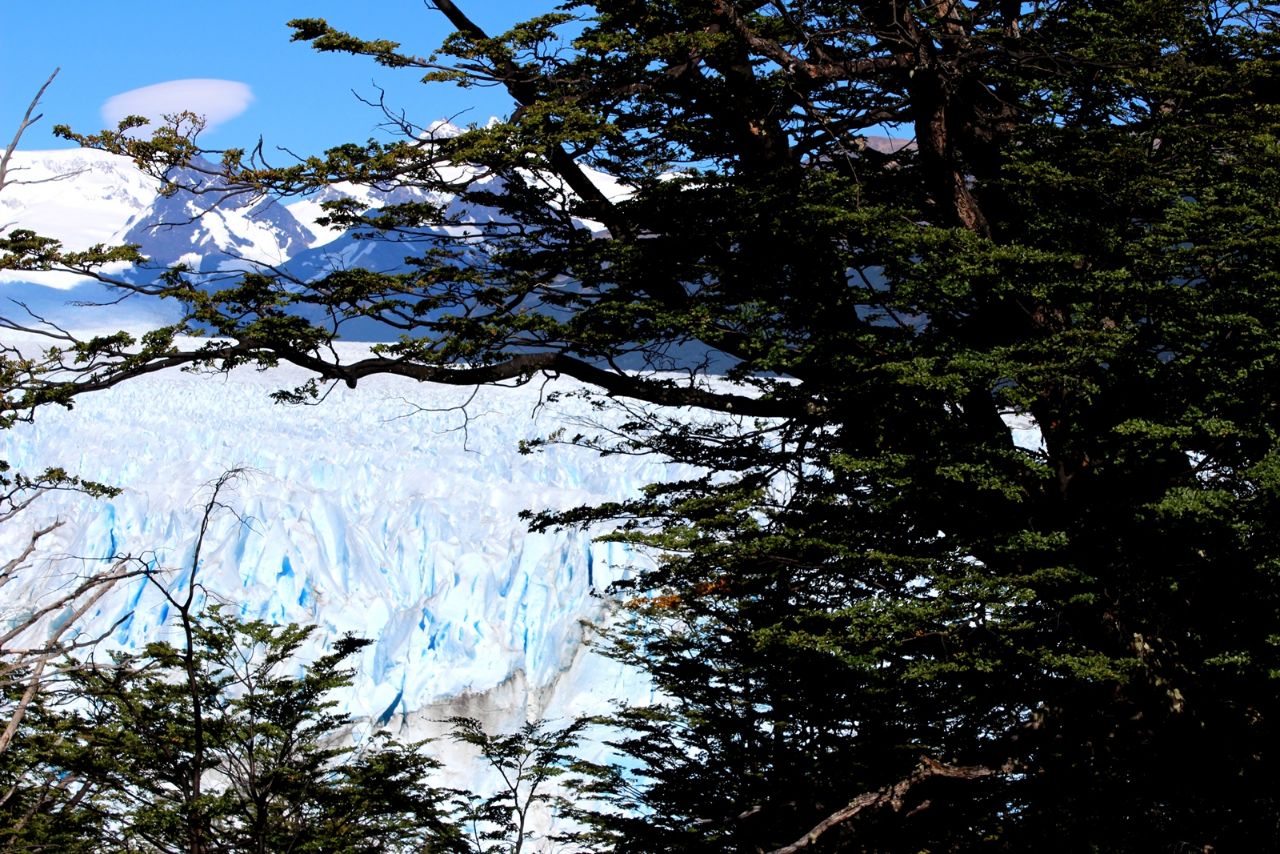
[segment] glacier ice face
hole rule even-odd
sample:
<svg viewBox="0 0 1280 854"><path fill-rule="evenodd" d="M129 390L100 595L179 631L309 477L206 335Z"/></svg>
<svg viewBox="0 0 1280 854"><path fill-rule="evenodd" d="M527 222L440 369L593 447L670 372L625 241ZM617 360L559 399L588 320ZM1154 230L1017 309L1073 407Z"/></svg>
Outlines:
<svg viewBox="0 0 1280 854"><path fill-rule="evenodd" d="M79 475L125 487L121 497L96 503L65 494L46 496L39 512L67 519L56 548L42 556L44 575L4 589L7 607L20 609L115 553L144 555L161 569L154 577L175 592L190 584L191 553L207 484L228 468L245 468L229 511L215 518L197 570L200 588L251 616L318 624L313 652L347 631L371 638L348 709L365 719L389 719L496 691L539 715L648 689L583 652L581 621L606 615L600 592L642 558L578 532L529 534L517 516L518 510L565 507L620 497L670 473L656 460L595 457L584 451L555 446L534 457L520 457L517 444L591 411L581 401L565 400L555 411L541 406L543 387L481 390L462 413L471 390L432 388L390 379L363 382L358 393L338 388L320 408L282 408L269 403L267 391L304 380L300 374L238 372L226 378L155 375L79 401L72 412L43 411L35 423L0 435L0 457L27 471L58 464ZM350 194L373 208L408 200L447 205L456 225L422 231L423 238L465 239L495 212L410 188L377 190L338 185L287 205L233 196L204 214L210 194L159 196L157 184L123 159L79 149L67 152L19 152L17 163L29 177L68 176L56 182L5 190L6 220L61 239L72 249L98 242L136 241L155 263L187 262L195 270L216 271L248 260L286 265L304 280L358 262L394 268L422 248L317 232L318 202ZM114 296L94 282L57 292L31 284L35 274L16 273L0 292L71 328L122 323L156 325L173 320L175 308L155 298L135 297L104 312L67 306L66 301L107 302ZM85 625L86 632L110 631L110 644L133 649L169 631L163 595L140 580L102 600ZM30 527L0 529L0 554L11 553ZM443 177L487 181L500 192L500 180L456 165ZM627 190L605 174L591 175L611 197ZM193 171L187 183L215 190L216 180ZM567 672L591 674L590 687Z"/></svg>
<svg viewBox="0 0 1280 854"><path fill-rule="evenodd" d="M375 640L363 652L355 687L345 699L346 711L367 720L401 724L451 715L479 695L490 700L471 704L501 727L539 716L561 719L606 708L609 699L643 700L649 693L645 680L583 650L583 621L606 619L605 589L646 560L618 544L595 543L586 532L529 533L517 514L522 509L565 507L628 495L645 483L677 474L654 458L600 458L582 449L555 445L529 457L519 454L518 441L544 435L567 419L597 417L581 399L541 406L547 388L442 388L387 377L362 382L359 389L336 388L319 406L287 407L271 403L268 391L305 378L289 368L264 374L242 368L228 376L155 375L79 399L73 411L42 411L34 422L0 434L0 456L24 471L57 464L82 476L123 486L120 497L94 501L70 494L47 495L20 524L0 528L0 555L11 555L32 526L57 516L67 522L21 583L4 589L5 607L17 612L114 554L128 553L152 562L155 580L176 594L187 590L196 535L210 481L229 468L243 469L215 514L195 573L210 600L226 602L244 616L317 624L310 656L347 632ZM110 631L105 648L134 649L173 632L172 615L157 587L139 578L106 596L84 622L86 632Z"/></svg>
<svg viewBox="0 0 1280 854"><path fill-rule="evenodd" d="M58 464L79 475L125 487L117 499L93 501L70 494L47 495L20 523L0 527L0 560L14 555L33 527L55 517L66 520L27 572L0 590L0 622L21 615L119 554L134 554L154 567L153 582L138 580L111 591L80 624L86 636L109 635L98 650L133 649L174 633L174 615L157 583L175 595L190 590L192 554L209 483L231 467L245 469L211 525L195 574L201 596L228 603L245 616L316 624L307 656L314 656L344 633L367 637L354 687L342 700L347 712L366 722L390 725L413 737L441 734L440 719L459 714L480 718L491 731L509 730L539 716L555 722L607 710L612 701L647 702L654 698L645 678L587 650L582 623L609 620L605 588L645 563L645 557L579 532L530 534L517 512L623 498L643 484L677 474L654 458L600 457L560 445L528 458L518 454L518 443L595 412L579 399L543 407L544 386L480 390L462 413L472 389L432 388L389 378L362 381L359 391L336 388L322 407L284 408L269 403L267 392L306 379L296 370L260 375L243 369L227 377L151 376L78 401L73 412L43 410L35 423L0 434L0 456L26 472ZM214 282L251 261L280 265L303 281L358 263L393 270L422 244L359 240L318 226L323 201L350 195L373 209L409 200L445 205L455 225L421 229L417 239L461 241L477 254L476 225L494 220L494 211L412 188L372 189L338 185L286 204L235 199L202 215L201 196L160 197L156 183L123 159L85 150L18 153L29 175L66 174L64 181L5 191L0 225L31 227L76 249L95 243L137 242L155 264L184 263ZM118 296L97 283L47 274L0 273L0 297L16 298L36 313L78 331L157 326L176 320L177 306L137 295L106 310L71 303L110 303ZM468 767L468 750L443 740L433 748L447 766ZM501 191L499 179L448 166L450 178L475 178ZM629 191L611 177L590 173L611 198ZM385 338L386 329L355 324L343 334ZM465 770L448 782L475 786L476 774ZM147 277L147 271L112 270L128 278Z"/></svg>

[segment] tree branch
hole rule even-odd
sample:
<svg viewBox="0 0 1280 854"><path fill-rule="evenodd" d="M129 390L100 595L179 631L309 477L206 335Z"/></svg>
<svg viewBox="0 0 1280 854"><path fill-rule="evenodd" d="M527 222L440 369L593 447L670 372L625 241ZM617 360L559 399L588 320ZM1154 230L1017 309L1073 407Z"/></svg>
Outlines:
<svg viewBox="0 0 1280 854"><path fill-rule="evenodd" d="M61 69L56 67L30 102L13 138L0 157L0 192L11 182L6 181L12 154L17 148L23 135L28 128L40 119L42 115L32 116L45 92Z"/></svg>
<svg viewBox="0 0 1280 854"><path fill-rule="evenodd" d="M606 226L612 235L619 237L630 236L632 230L615 206L585 173L559 143L551 142L547 148L548 159L552 168L582 200L591 216ZM523 78L521 70L512 59L502 59L497 63L502 82L513 99L521 106L530 106L537 102L536 90L529 81ZM490 41L489 37L481 27L474 22L451 0L434 0L434 6L461 32L475 41Z"/></svg>
<svg viewBox="0 0 1280 854"><path fill-rule="evenodd" d="M563 375L597 387L610 395L630 398L662 406L687 406L751 417L776 418L803 418L816 414L819 403L756 397L691 385L678 385L674 380L650 377L603 368L581 359L557 352L516 354L496 363L469 367L429 364L376 355L346 364L277 343L245 337L232 342L212 342L196 350L170 350L144 360L121 352L116 363L100 361L90 366L67 364L47 367L80 375L64 381L41 380L26 389L33 395L55 398L64 393L73 396L107 389L132 378L191 365L241 364L279 359L316 373L321 379L340 381L353 388L361 378L378 375L400 376L423 382L470 386L510 381L525 382L537 374ZM40 334L42 330L8 324L9 328ZM9 404L16 409L32 405L29 400Z"/></svg>
<svg viewBox="0 0 1280 854"><path fill-rule="evenodd" d="M906 51L857 59L832 57L833 49L816 43L811 33L799 33L811 50L815 50L824 58L817 62L806 60L794 54L776 40L763 37L750 28L733 2L721 2L718 7L735 32L751 47L795 76L813 81L824 80L845 80L880 71L910 69L915 63L914 55Z"/></svg>
<svg viewBox="0 0 1280 854"><path fill-rule="evenodd" d="M857 796L846 806L827 817L802 837L789 845L774 850L769 854L793 854L814 844L826 832L852 820L865 811L889 806L896 812L901 811L906 794L918 784L933 778L972 780L1008 773L1008 768L996 769L984 766L950 766L942 764L928 757L922 757L915 771L905 778L883 788Z"/></svg>

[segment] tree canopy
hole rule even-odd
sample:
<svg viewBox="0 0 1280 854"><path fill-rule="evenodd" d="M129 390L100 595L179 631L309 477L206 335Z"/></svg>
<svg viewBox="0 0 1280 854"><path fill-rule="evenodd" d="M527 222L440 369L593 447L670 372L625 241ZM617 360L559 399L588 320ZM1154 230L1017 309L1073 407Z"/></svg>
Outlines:
<svg viewBox="0 0 1280 854"><path fill-rule="evenodd" d="M466 851L455 815L455 793L430 787L426 778L438 765L417 745L398 744L379 733L354 747L338 738L348 719L334 712L333 692L349 687L353 670L343 665L365 642L346 637L332 653L304 666L293 660L312 628L239 620L214 607L189 621L191 646L156 642L142 652L63 667L56 689L43 692L27 716L16 749L0 755L0 773L8 796L0 804L0 845L6 851L270 852Z"/></svg>
<svg viewBox="0 0 1280 854"><path fill-rule="evenodd" d="M19 412L172 366L291 362L315 372L316 382L279 395L296 402L379 372L460 385L571 375L635 412L622 434L548 437L691 463L707 473L614 504L532 519L541 526L616 519L616 536L660 550L667 558L625 595L630 621L601 640L608 651L650 672L671 703L617 714L628 762L600 784L626 811L599 816L601 839L621 850L1263 849L1277 844L1280 809L1272 784L1280 665L1280 447L1280 259L1277 8L1264 2L919 0L685 0L577 2L500 34L483 33L452 0L433 2L458 30L435 54L337 31L318 18L293 21L294 39L424 75L424 82L505 86L514 103L507 119L450 134L386 105L399 139L352 144L277 167L258 149L202 153L189 120L142 139L121 129L67 137L130 157L181 192L193 175L218 178L222 193L304 194L344 181L403 194L378 210L329 201L331 223L402 244L407 258L398 270L340 269L310 280L269 268L215 284L182 267L120 290L162 295L184 306L185 322L135 341L124 335L72 343L17 384L6 405ZM5 266L70 268L93 276L128 249L70 253L26 231L0 239ZM328 344L347 329L374 324L390 333L368 358L343 363Z"/></svg>

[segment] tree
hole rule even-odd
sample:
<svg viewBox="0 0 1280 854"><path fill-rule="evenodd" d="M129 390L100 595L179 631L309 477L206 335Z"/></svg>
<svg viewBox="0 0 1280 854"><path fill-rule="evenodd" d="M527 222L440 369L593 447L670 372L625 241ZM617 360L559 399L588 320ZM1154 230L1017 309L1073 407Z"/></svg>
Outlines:
<svg viewBox="0 0 1280 854"><path fill-rule="evenodd" d="M350 688L354 672L346 662L369 642L348 636L337 640L330 652L307 664L297 659L315 627L243 620L218 604L208 606L198 576L205 533L215 512L228 510L222 492L241 473L229 470L212 484L182 593L173 593L157 578L165 569L145 569L173 610L175 642L155 641L139 652L103 656L90 649L63 646L58 661L50 651L27 668L49 668L54 678L4 681L0 698L6 710L19 694L22 714L14 714L0 758L0 851L276 852L468 851L455 817L467 793L433 788L428 779L439 766L420 743L403 745L384 732L373 732L354 746L348 717L335 712L336 696Z"/></svg>
<svg viewBox="0 0 1280 854"><path fill-rule="evenodd" d="M140 654L113 654L110 663L70 662L66 668L72 709L62 745L63 771L94 793L87 807L97 817L95 842L123 850L203 852L463 850L452 816L451 794L431 787L426 778L439 766L418 744L404 745L379 732L357 748L339 746L349 719L333 712L334 693L350 687L354 672L345 662L369 642L348 636L340 639L329 653L304 666L295 660L315 626L281 626L234 617L217 604L206 607L206 594L198 578L205 535L215 512L229 511L222 493L242 472L231 469L212 483L182 594L173 594L151 575L174 614L181 643L153 642Z"/></svg>
<svg viewBox="0 0 1280 854"><path fill-rule="evenodd" d="M135 343L121 336L74 344L65 384L28 383L21 406L41 406L172 366L293 363L316 372L315 382L279 395L295 402L380 372L460 385L572 375L633 410L621 434L549 437L617 452L661 454L707 472L606 506L534 519L544 525L618 520L616 536L660 550L668 560L638 580L628 626L605 641L615 654L651 672L672 702L662 710L625 710L617 797L644 817L602 814L624 850L1245 849L1275 846L1280 810L1267 774L1277 744L1278 602L1278 301L1277 10L1273 4L1140 0L1054 2L746 0L581 3L490 37L451 0L435 2L459 31L432 57L335 30L319 18L294 21L295 38L460 85L504 85L516 104L509 119L443 139L391 110L406 138L344 146L281 168L236 149L205 162L181 121L143 141L121 131L67 137L132 157L180 191L185 167L220 177L227 192L306 193L339 180L422 192L374 212L330 202L332 223L407 243L402 271L338 270L311 282L266 269L224 288L181 268L136 289L185 305L188 320ZM9 266L58 266L98 277L108 249L71 254L22 234L0 243ZM350 325L373 322L402 337L351 363L326 345ZM626 193L607 194L594 168L616 177ZM182 345L178 332L211 332L203 347Z"/></svg>
<svg viewBox="0 0 1280 854"><path fill-rule="evenodd" d="M0 814L11 819L0 832L4 851L278 852L469 851L454 819L455 793L431 787L427 779L438 766L418 744L401 744L379 732L357 747L342 746L346 717L333 713L333 693L350 686L352 671L342 664L365 643L347 638L318 660L300 667L294 658L313 628L240 620L215 607L194 619L194 680L185 648L154 642L144 652L67 666L58 691L39 691L24 720L19 749L0 756L0 773L7 790ZM204 786L193 784L195 770Z"/></svg>
<svg viewBox="0 0 1280 854"><path fill-rule="evenodd" d="M87 808L102 814L104 832L96 844L129 851L342 851L463 850L451 821L449 797L425 783L436 764L415 745L399 745L380 734L358 749L336 746L347 718L332 712L334 691L349 686L352 671L342 665L364 642L348 639L295 675L297 650L314 629L238 620L215 606L195 620L194 692L185 648L154 642L141 654L117 657L108 664L71 671L85 705L70 733L75 742L64 750L67 770L95 787ZM193 784L193 767L203 775L203 789Z"/></svg>
<svg viewBox="0 0 1280 854"><path fill-rule="evenodd" d="M558 794L549 788L557 783L567 784L570 790L578 789L582 780L570 774L583 769L583 764L572 759L587 720L576 721L561 729L549 729L545 721L530 721L515 732L498 734L487 732L480 722L472 718L454 717L449 720L452 740L473 747L483 762L499 781L491 794L485 797L469 792L467 807L462 816L463 827L469 833L471 850L479 854L521 854L527 844L538 845L545 837L533 828L538 814L558 813L576 815L581 811L562 793Z"/></svg>

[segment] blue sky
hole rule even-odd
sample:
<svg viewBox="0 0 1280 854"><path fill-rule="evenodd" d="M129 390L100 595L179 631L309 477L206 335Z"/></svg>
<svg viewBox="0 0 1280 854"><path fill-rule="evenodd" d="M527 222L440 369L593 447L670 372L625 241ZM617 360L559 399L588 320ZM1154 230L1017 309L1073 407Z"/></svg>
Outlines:
<svg viewBox="0 0 1280 854"><path fill-rule="evenodd" d="M429 55L453 28L423 0L376 0L370 3L335 0L223 0L217 3L165 3L136 0L49 0L21 3L5 0L0 7L0 145L7 144L31 97L56 66L62 69L42 101L43 120L24 135L21 149L67 147L50 133L53 125L61 122L88 133L108 125L119 112L146 112L144 105L194 101L216 121L200 139L208 148L251 147L261 134L268 151L279 145L303 154L377 135L381 114L356 100L351 91L373 98L379 86L386 90L388 103L402 109L418 124L456 116L459 124L509 113L511 102L501 90L461 90L442 84L422 85L414 69L385 69L364 58L315 53L307 44L291 43L285 21L299 17L322 17L336 27L367 38L386 38L401 42L406 52ZM554 0L459 0L459 6L492 33L555 6Z"/></svg>

